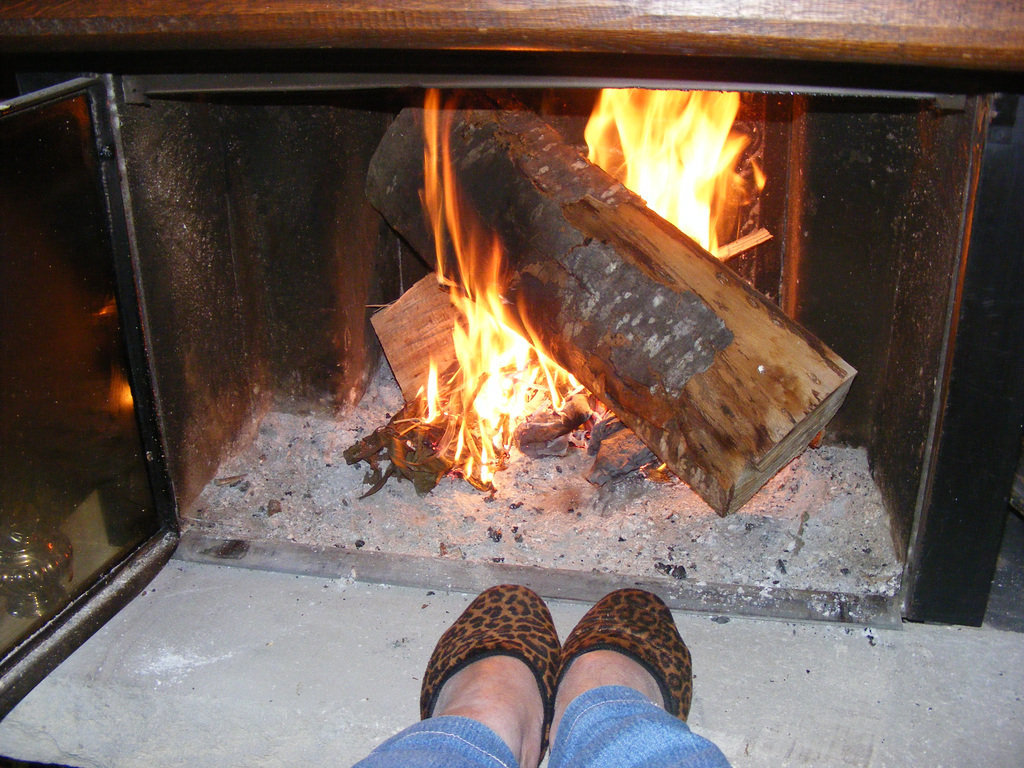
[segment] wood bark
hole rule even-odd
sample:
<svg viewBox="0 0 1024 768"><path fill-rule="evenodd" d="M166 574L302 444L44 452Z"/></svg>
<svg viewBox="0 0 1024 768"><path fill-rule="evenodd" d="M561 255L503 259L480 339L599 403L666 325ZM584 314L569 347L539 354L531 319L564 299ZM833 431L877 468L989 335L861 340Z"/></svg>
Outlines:
<svg viewBox="0 0 1024 768"><path fill-rule="evenodd" d="M450 149L461 194L481 221L501 238L506 258L503 289L511 317L614 412L675 472L722 515L735 511L818 433L841 405L856 371L684 234L649 210L642 200L577 153L553 129L531 113L517 110L469 109L456 113ZM371 161L367 185L368 199L426 259L436 252L433 237L421 208L419 191L423 186L423 110L406 109L395 120Z"/></svg>

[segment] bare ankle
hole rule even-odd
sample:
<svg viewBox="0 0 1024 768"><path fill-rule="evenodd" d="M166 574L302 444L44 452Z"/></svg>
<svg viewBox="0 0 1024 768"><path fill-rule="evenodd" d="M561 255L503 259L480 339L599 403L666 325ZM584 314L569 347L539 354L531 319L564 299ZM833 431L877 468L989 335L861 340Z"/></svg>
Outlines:
<svg viewBox="0 0 1024 768"><path fill-rule="evenodd" d="M432 716L449 715L467 717L482 723L496 733L511 750L522 768L535 768L540 760L541 733L543 725L543 704L535 678L527 665L518 659L510 656L491 656L479 660L462 669L446 681L438 696Z"/></svg>
<svg viewBox="0 0 1024 768"><path fill-rule="evenodd" d="M568 705L580 695L595 688L611 685L625 686L638 691L659 707L663 707L663 696L655 678L640 664L626 655L610 650L594 650L580 656L574 660L560 682L555 701L554 716L551 733L553 739L562 716Z"/></svg>

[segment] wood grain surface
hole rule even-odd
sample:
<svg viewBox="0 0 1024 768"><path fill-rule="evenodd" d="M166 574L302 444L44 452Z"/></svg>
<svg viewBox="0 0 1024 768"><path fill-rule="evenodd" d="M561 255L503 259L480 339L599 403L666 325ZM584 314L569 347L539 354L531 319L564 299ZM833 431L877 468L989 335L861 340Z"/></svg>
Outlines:
<svg viewBox="0 0 1024 768"><path fill-rule="evenodd" d="M712 0L485 0L475 3L434 0L281 0L272 3L243 0L189 2L185 0L8 0L0 4L0 53L97 50L332 49L450 49L603 52L762 58L859 63L906 64L999 71L1024 71L1024 3L1012 0L737 0L728 3Z"/></svg>

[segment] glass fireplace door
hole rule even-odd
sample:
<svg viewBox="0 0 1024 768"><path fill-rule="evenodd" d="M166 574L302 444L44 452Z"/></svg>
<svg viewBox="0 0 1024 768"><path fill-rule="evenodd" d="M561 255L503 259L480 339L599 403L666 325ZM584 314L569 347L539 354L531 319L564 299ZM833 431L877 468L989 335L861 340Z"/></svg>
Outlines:
<svg viewBox="0 0 1024 768"><path fill-rule="evenodd" d="M44 640L52 644L55 626L81 639L85 605L133 554L148 552L147 542L160 540L171 528L133 296L130 263L121 230L124 216L117 193L116 146L108 123L98 127L98 116L107 117L102 81L84 81L0 105L0 659L3 659L1 697L9 690L25 692L35 676L26 665ZM38 671L56 664L52 658L27 664ZM133 592L120 583L116 589L126 601Z"/></svg>

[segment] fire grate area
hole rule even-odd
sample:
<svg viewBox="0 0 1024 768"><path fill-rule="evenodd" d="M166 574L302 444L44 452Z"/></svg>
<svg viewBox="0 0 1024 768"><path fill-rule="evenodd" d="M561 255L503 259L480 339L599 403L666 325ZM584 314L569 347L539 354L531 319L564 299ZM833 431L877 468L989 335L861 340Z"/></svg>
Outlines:
<svg viewBox="0 0 1024 768"><path fill-rule="evenodd" d="M582 449L571 449L566 456L531 459L514 450L510 468L497 474L495 494L481 493L460 479L446 478L430 493L420 497L409 482L389 482L377 493L364 499L366 465L348 466L341 453L402 406L402 396L387 366L383 364L359 406L344 418L271 412L262 419L255 441L222 463L216 475L182 517L186 537L290 546L332 558L349 551L357 577L373 578L363 567L366 554L387 557L399 571L406 562L409 572L391 575L427 587L444 583L452 565L532 567L561 580L570 597L578 577L604 575L611 581L638 579L713 595L716 591L754 588L750 595L772 607L775 591L875 597L881 605L896 598L902 569L892 544L889 519L870 473L865 449L825 445L805 452L776 475L740 512L721 518L682 481L657 482L635 473L598 488L585 480L593 459ZM207 554L235 557L238 550L213 550Z"/></svg>

